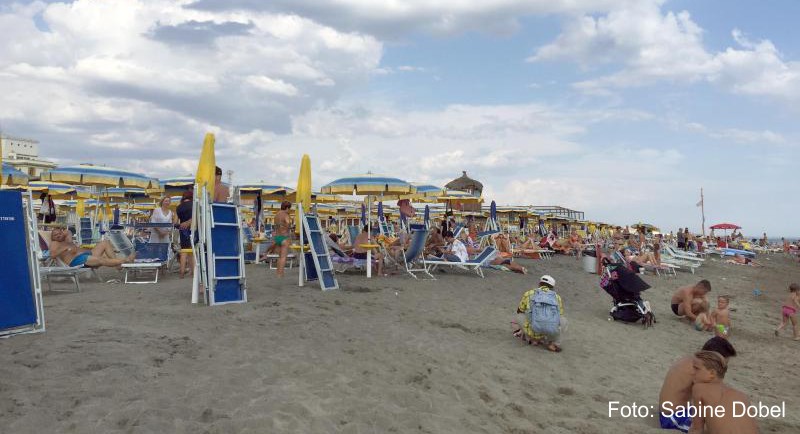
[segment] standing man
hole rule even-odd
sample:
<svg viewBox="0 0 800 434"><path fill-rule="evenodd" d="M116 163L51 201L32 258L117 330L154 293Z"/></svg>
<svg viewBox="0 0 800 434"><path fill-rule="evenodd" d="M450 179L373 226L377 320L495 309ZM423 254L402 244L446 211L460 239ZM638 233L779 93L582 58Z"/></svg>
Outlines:
<svg viewBox="0 0 800 434"><path fill-rule="evenodd" d="M215 188L213 202L216 203L227 203L230 195L230 192L228 187L222 183L222 169L216 165L215 170Z"/></svg>

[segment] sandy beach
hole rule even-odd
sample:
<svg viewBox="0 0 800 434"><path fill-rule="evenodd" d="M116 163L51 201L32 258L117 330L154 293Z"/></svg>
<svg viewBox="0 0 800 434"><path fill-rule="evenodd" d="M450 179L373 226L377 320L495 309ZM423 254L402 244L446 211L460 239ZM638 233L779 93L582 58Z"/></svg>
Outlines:
<svg viewBox="0 0 800 434"><path fill-rule="evenodd" d="M485 280L463 272L437 273L438 281L416 281L405 275L368 279L357 273L340 276L341 290L322 293L313 282L299 289L295 273L279 281L264 265L248 265L248 304L211 307L190 304L190 281L169 273L156 285L132 285L85 282L82 293L46 293L45 300L46 332L0 340L0 433L169 433L405 433L658 433L658 418L608 418L608 401L656 406L663 375L673 361L698 349L712 335L694 331L671 314L668 302L673 289L706 277L712 282L712 305L716 294L732 294L733 343L741 355L733 360L725 380L746 393L752 401L772 405L786 402L786 417L758 421L763 433L800 433L800 393L797 378L800 343L791 340L787 331L780 339L772 336L788 283L800 280L800 267L781 255L761 256L766 268L738 266L711 259L694 275L679 272L678 278L644 277L653 287L644 293L655 309L658 323L650 329L607 321L611 299L598 287L596 275L584 273L574 257L558 257L548 261L521 261L531 272L526 276L489 269ZM570 322L560 355L527 345L511 336L509 324L520 297L545 272L554 276ZM104 280L118 277L116 270L101 270ZM756 286L765 293L757 298L752 292Z"/></svg>

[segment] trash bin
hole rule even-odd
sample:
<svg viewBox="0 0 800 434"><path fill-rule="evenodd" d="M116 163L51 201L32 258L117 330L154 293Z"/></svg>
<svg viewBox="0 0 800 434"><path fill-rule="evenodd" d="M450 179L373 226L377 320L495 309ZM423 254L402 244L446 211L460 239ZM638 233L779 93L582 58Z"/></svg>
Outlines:
<svg viewBox="0 0 800 434"><path fill-rule="evenodd" d="M584 271L589 273L596 274L597 264L597 258L592 256L583 256L582 262Z"/></svg>

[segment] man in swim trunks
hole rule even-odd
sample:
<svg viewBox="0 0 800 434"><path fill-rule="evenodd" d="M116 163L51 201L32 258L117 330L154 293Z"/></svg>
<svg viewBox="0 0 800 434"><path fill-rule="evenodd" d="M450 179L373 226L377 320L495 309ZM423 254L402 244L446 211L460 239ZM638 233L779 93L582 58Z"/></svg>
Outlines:
<svg viewBox="0 0 800 434"><path fill-rule="evenodd" d="M102 266L113 267L119 267L123 264L133 262L135 258L135 252L128 257L121 259L117 258L116 253L108 239L99 243L91 250L81 249L72 241L72 237L68 230L62 227L58 227L52 230L50 248L50 256L59 259L64 263L72 267L82 266L87 267L98 267Z"/></svg>
<svg viewBox="0 0 800 434"><path fill-rule="evenodd" d="M276 213L275 220L275 230L274 243L280 250L276 274L279 278L283 277L285 264L291 240L290 228L292 223L292 220L289 215L288 211L291 207L291 202L287 201L283 201L281 204L281 210Z"/></svg>
<svg viewBox="0 0 800 434"><path fill-rule="evenodd" d="M662 429L673 429L687 432L691 424L691 418L683 415L671 414L664 409L684 405L691 400L692 387L694 383L693 356L689 355L682 358L675 362L669 369L665 377L659 396L660 424ZM703 346L702 351L713 351L720 354L726 359L736 356L736 352L733 346L725 339L718 337L710 338Z"/></svg>
<svg viewBox="0 0 800 434"><path fill-rule="evenodd" d="M226 185L222 183L222 169L216 165L215 170L215 180L214 195L213 202L218 203L227 203L229 199L230 194L230 190Z"/></svg>
<svg viewBox="0 0 800 434"><path fill-rule="evenodd" d="M674 314L680 317L684 317L688 319L693 323L696 319L696 315L701 311L700 306L705 308L701 310L707 310L709 305L705 294L711 291L711 286L709 281L704 279L694 285L691 285L680 288L673 294L671 301L671 308ZM692 305L700 304L696 307Z"/></svg>

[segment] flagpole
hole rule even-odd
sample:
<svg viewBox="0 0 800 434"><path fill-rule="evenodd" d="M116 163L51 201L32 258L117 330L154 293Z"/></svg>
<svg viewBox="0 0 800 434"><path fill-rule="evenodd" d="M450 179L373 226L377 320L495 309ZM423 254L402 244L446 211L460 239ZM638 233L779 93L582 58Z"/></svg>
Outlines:
<svg viewBox="0 0 800 434"><path fill-rule="evenodd" d="M704 205L704 201L703 188L701 187L701 208L702 224L701 222L702 228L702 234L704 238L705 236L705 226Z"/></svg>

